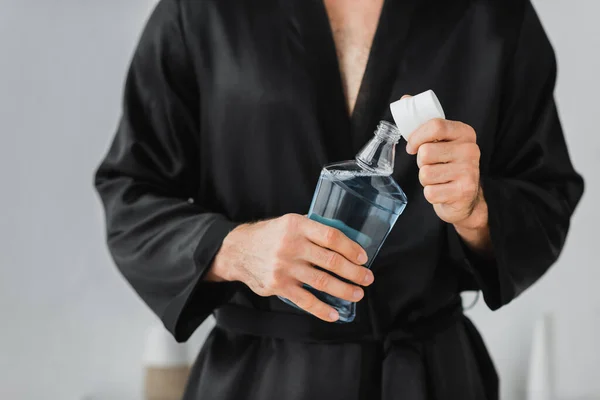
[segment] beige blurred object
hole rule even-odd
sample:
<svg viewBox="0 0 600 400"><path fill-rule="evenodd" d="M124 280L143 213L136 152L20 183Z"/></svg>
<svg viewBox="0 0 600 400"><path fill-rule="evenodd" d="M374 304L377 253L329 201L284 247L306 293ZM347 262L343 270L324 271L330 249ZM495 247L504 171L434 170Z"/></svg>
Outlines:
<svg viewBox="0 0 600 400"><path fill-rule="evenodd" d="M179 367L147 367L145 374L145 400L181 400L186 386L190 371L190 366L181 366Z"/></svg>
<svg viewBox="0 0 600 400"><path fill-rule="evenodd" d="M186 344L177 343L170 333L160 324L158 323L151 328L146 340L144 356L144 365L145 369L144 384L144 394L145 400L180 400L183 396L190 372L189 352Z"/></svg>

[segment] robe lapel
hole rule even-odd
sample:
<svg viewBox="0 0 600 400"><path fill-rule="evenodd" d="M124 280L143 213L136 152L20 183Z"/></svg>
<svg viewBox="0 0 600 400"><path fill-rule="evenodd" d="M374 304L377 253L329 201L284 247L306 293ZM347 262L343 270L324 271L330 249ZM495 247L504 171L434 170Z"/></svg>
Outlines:
<svg viewBox="0 0 600 400"><path fill-rule="evenodd" d="M300 48L303 54L303 60L310 76L312 77L312 87L307 89L312 91L315 104L316 116L318 123L322 130L321 136L327 152L328 162L340 161L353 158L354 154L351 138L351 124L346 105L339 69L335 45L327 14L322 0L281 0L289 10L292 30L298 39L294 44Z"/></svg>
<svg viewBox="0 0 600 400"><path fill-rule="evenodd" d="M313 87L317 118L322 129L322 135L327 151L329 162L351 159L372 135L378 121L384 117L389 117L388 104L408 34L411 20L417 0L385 0L352 116L348 113L336 49L331 27L323 0L282 0L282 5L288 9L290 22L292 43L300 49L307 69L313 80Z"/></svg>
<svg viewBox="0 0 600 400"><path fill-rule="evenodd" d="M376 31L365 72L351 119L351 128L354 154L370 139L379 120L383 118L389 118L389 102L395 100L390 98L409 32L411 20L418 0L386 0L383 7L378 27Z"/></svg>

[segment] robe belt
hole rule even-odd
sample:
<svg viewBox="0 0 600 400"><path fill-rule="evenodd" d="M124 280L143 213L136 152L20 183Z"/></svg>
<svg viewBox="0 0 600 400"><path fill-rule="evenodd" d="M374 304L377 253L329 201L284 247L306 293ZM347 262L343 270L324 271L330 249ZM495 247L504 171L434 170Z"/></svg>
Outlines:
<svg viewBox="0 0 600 400"><path fill-rule="evenodd" d="M309 314L304 315L261 310L230 304L224 305L215 311L216 322L219 327L235 333L289 340L318 343L375 342L383 342L385 351L395 342L420 342L432 337L464 319L462 305L459 300L453 302L432 315L409 324L396 323L376 334L371 329L370 325L365 326L361 324L341 324L324 322Z"/></svg>
<svg viewBox="0 0 600 400"><path fill-rule="evenodd" d="M357 323L341 324L324 322L310 315L293 314L261 310L230 304L221 307L215 311L217 326L230 332L256 336L316 343L377 343L384 359L393 345L408 345L420 353L425 367L427 394L428 399L437 400L448 399L448 393L458 393L465 389L459 387L463 382L447 382L449 364L440 363L439 349L435 345L434 337L459 323L463 325L476 357L482 380L487 383L485 399L498 399L498 379L492 362L479 334L468 318L463 313L462 305L459 297L432 315L412 323L396 323L376 334L380 330ZM368 385L368 396L363 398L380 398L380 394L374 393L372 385ZM368 363L363 366L365 377L373 373L373 365ZM446 382L445 386L435 386L441 382Z"/></svg>

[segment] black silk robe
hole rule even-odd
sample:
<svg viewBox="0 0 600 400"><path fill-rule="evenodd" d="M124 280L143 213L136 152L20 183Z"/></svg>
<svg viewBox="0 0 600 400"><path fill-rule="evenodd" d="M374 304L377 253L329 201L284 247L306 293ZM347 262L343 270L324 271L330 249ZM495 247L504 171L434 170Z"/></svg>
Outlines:
<svg viewBox="0 0 600 400"><path fill-rule="evenodd" d="M505 305L534 283L557 259L565 240L571 216L583 192L583 181L571 165L553 98L556 69L554 53L529 0L386 0L354 112L347 113L334 44L325 8L320 0L162 0L152 14L135 51L126 82L122 119L110 150L97 171L95 184L105 206L109 248L116 264L129 283L179 341L185 341L212 312L218 323L208 338L193 369L185 399L220 400L401 399L405 400L498 399L498 379L480 336L461 310L459 293L464 290L480 290L491 310ZM494 260L484 260L468 252L451 225L441 222L423 196L415 158L398 146L394 176L408 196L408 204L373 265L375 282L358 305L358 317L352 324L329 324L295 310L275 298L260 298L241 283L207 283L202 280L225 236L236 224L293 213L306 214L322 165L351 158L371 136L379 119L391 120L388 104L404 95L429 89L436 91L449 119L462 121L475 128L481 150L481 180L488 207Z"/></svg>

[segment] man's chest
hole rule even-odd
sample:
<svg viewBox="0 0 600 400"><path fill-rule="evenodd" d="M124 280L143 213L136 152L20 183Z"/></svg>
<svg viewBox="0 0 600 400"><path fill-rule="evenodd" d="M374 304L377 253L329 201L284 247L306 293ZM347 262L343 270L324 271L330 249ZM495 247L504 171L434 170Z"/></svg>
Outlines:
<svg viewBox="0 0 600 400"><path fill-rule="evenodd" d="M336 48L340 72L349 112L352 113L369 58L371 47L377 28L384 0L324 0Z"/></svg>

